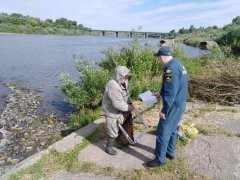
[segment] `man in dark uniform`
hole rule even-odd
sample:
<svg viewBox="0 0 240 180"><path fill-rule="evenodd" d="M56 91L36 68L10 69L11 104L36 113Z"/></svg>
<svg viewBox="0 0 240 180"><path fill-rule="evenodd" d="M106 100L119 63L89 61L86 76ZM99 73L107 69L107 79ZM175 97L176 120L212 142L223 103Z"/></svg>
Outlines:
<svg viewBox="0 0 240 180"><path fill-rule="evenodd" d="M188 76L187 72L185 68L177 59L173 57L171 52L169 48L163 47L154 55L156 55L160 63L164 66L163 71L163 82L162 87L160 93L152 93L158 98L162 97L163 105L162 109L159 115L160 119L158 125L156 135L156 140L155 159L145 164L149 167L154 167L164 165L166 162L166 157L171 160L174 159L174 155L175 147L177 136L177 127L180 120L185 110L186 106L186 101L188 89Z"/></svg>

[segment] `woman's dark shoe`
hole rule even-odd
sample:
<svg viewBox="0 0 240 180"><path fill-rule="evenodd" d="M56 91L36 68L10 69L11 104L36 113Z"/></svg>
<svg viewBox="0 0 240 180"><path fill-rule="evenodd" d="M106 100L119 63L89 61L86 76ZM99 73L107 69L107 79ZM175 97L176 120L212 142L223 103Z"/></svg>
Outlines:
<svg viewBox="0 0 240 180"><path fill-rule="evenodd" d="M118 141L117 142L117 147L120 149L122 149L123 145L123 143Z"/></svg>
<svg viewBox="0 0 240 180"><path fill-rule="evenodd" d="M129 145L129 143L124 144L122 141L115 141L117 142L117 146L120 150L121 149L124 147L128 147Z"/></svg>
<svg viewBox="0 0 240 180"><path fill-rule="evenodd" d="M111 155L117 155L117 151L115 150L111 147L107 147L105 148L105 152L106 152Z"/></svg>

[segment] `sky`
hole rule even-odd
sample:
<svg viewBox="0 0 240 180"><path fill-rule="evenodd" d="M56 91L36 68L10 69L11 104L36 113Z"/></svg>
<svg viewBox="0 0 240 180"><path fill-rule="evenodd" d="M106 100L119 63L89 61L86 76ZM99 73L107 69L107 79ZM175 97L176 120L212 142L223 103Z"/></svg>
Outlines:
<svg viewBox="0 0 240 180"><path fill-rule="evenodd" d="M97 30L122 30L129 31L133 30L147 32L168 32L174 29L177 31L181 28L189 28L191 24L195 27L199 27L201 26L206 27L216 25L222 27L227 24L231 23L233 18L240 15L240 0L0 0L0 12L11 14L12 13L19 13L39 18L43 20L48 19L55 20L62 17L66 18L70 20L74 20L86 27Z"/></svg>

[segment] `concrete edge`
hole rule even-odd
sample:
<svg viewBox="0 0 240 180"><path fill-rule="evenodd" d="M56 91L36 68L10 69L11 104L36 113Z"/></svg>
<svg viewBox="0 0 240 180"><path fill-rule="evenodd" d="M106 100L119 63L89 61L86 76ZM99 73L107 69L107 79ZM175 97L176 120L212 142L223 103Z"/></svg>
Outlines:
<svg viewBox="0 0 240 180"><path fill-rule="evenodd" d="M104 118L100 118L84 127L76 131L65 137L59 141L58 141L52 145L47 148L50 150L55 150L61 153L67 152L72 149L74 148L74 146L82 142L83 139L89 135L95 130L96 130L99 125L104 122Z"/></svg>
<svg viewBox="0 0 240 180"><path fill-rule="evenodd" d="M98 119L84 127L74 132L60 140L56 142L52 145L50 146L46 149L32 155L25 159L19 163L13 166L10 170L6 172L2 175L1 174L0 179L4 179L3 180L7 179L13 174L34 164L39 160L45 155L49 154L52 151L50 150L55 150L62 153L69 151L75 147L75 145L80 144L85 137L86 137L95 131L100 124L104 122L104 118L99 118L101 119Z"/></svg>

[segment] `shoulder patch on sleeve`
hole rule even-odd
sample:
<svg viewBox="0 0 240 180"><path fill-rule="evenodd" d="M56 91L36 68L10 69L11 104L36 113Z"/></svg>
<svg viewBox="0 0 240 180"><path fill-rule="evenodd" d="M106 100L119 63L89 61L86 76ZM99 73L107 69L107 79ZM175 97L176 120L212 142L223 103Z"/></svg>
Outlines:
<svg viewBox="0 0 240 180"><path fill-rule="evenodd" d="M166 70L166 73L171 73L171 70L167 69L169 70Z"/></svg>
<svg viewBox="0 0 240 180"><path fill-rule="evenodd" d="M168 70L165 71L164 76L164 81L167 83L171 82L172 76L172 71L168 69Z"/></svg>

